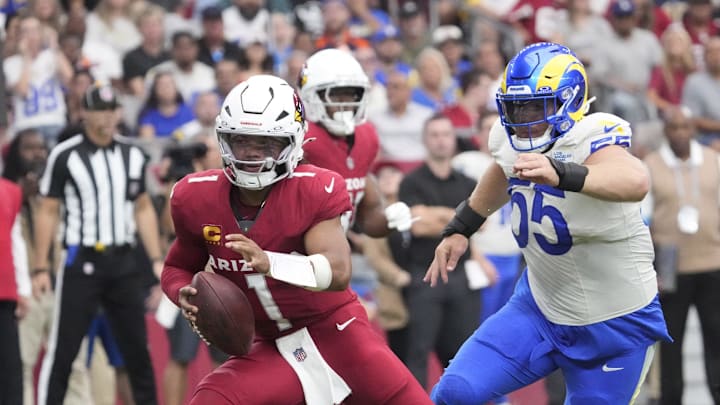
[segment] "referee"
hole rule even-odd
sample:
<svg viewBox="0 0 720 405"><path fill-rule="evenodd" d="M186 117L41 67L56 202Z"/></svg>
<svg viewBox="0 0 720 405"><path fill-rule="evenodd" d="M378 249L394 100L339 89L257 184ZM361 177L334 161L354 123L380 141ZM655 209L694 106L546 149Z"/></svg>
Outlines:
<svg viewBox="0 0 720 405"><path fill-rule="evenodd" d="M126 364L136 405L157 404L153 371L147 347L144 298L143 275L134 260L133 249L136 225L157 276L162 268L156 213L145 189L146 157L139 148L128 143L115 134L120 117L116 96L110 86L94 85L89 88L83 99L84 134L78 134L57 145L51 152L40 186L41 199L36 220L36 247L37 263L32 275L34 289L41 292L50 289L48 253L60 221L60 206L64 205L63 228L63 243L66 250L66 260L57 277L55 314L41 370L38 391L38 405L62 404L66 392L71 365L92 320L101 304L106 313Z"/></svg>

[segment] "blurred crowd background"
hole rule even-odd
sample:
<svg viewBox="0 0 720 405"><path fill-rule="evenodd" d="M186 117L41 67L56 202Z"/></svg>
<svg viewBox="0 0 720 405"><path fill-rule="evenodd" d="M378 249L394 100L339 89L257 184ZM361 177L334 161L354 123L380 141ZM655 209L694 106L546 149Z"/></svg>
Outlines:
<svg viewBox="0 0 720 405"><path fill-rule="evenodd" d="M379 134L381 148L375 171L386 200L396 200L403 176L424 163L429 153L422 136L425 121L439 113L449 117L457 137L456 166L472 176L479 171L482 159L462 152L487 152L487 134L497 115L495 96L506 62L526 44L548 40L569 46L585 64L594 101L590 109L618 114L633 125L633 154L644 159L666 142L667 130L662 111L680 105L692 125L692 138L720 152L720 1L711 0L440 0L436 1L366 0L291 1L287 0L4 0L0 9L2 74L4 92L0 92L0 167L21 157L26 164L15 180L23 184L28 202L37 196L37 183L51 147L82 130L82 96L94 82L111 83L119 95L122 115L117 133L134 140L151 158L147 180L160 212L173 181L190 172L221 167L213 125L224 96L238 83L255 74L272 73L296 85L306 59L319 49L338 48L353 53L370 79L368 118ZM381 329L399 330L407 319L402 302L377 289L378 284L401 290L412 280L399 271L377 275L378 257L393 257L387 244L364 243L362 235L350 234L356 246L354 286ZM148 260L148 312L153 313L160 297ZM514 254L513 240L506 231L503 248ZM498 279L490 270L490 284ZM381 295L390 301L376 302Z"/></svg>

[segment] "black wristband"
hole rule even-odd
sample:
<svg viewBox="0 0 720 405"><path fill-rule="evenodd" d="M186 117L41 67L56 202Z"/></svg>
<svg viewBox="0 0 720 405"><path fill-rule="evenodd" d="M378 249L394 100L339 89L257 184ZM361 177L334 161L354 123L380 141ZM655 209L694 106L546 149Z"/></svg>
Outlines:
<svg viewBox="0 0 720 405"><path fill-rule="evenodd" d="M30 272L31 276L34 276L41 273L49 272L49 270L44 268L35 268Z"/></svg>
<svg viewBox="0 0 720 405"><path fill-rule="evenodd" d="M480 227L485 222L486 218L474 211L469 205L468 201L465 200L457 206L455 215L443 230L442 235L443 238L455 234L461 234L468 238L474 234Z"/></svg>
<svg viewBox="0 0 720 405"><path fill-rule="evenodd" d="M562 162L546 156L559 177L559 181L558 188L562 190L576 192L580 192L584 186L585 180L588 174L588 168L582 165L570 162Z"/></svg>

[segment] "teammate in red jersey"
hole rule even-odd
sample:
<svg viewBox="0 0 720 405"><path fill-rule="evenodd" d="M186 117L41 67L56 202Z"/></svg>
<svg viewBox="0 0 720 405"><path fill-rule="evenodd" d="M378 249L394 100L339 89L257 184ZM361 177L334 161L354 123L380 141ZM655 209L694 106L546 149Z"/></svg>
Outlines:
<svg viewBox="0 0 720 405"><path fill-rule="evenodd" d="M373 238L385 236L392 230L407 231L411 228L412 218L410 210L404 202L397 202L385 208L374 177L368 176L379 150L378 135L373 125L366 122L367 93L370 87L369 81L360 64L349 53L336 49L325 49L314 54L308 59L299 79L299 86L302 99L307 109L309 127L304 152L305 159L314 165L335 171L344 177L353 207L353 211L342 219L347 230L357 220L362 231Z"/></svg>
<svg viewBox="0 0 720 405"><path fill-rule="evenodd" d="M190 404L431 404L427 394L371 327L364 310L348 287L350 275L350 251L340 220L341 215L351 209L344 179L334 172L300 163L306 126L302 104L290 85L275 76L258 75L236 86L227 96L216 124L225 169L192 174L177 183L171 196L172 216L177 235L168 255L161 281L166 295L182 308L186 318L192 321L204 315L186 299L197 291L189 285L194 273L202 270L208 261L215 272L228 278L241 287L252 304L256 321L256 340L249 354L231 358L203 379L196 389Z"/></svg>

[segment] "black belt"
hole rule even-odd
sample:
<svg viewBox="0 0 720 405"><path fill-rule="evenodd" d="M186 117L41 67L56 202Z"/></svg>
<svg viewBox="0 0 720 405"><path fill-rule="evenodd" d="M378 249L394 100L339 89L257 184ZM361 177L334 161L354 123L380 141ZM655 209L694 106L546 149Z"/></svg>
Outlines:
<svg viewBox="0 0 720 405"><path fill-rule="evenodd" d="M102 255L117 255L127 253L131 251L132 245L128 244L118 245L105 245L99 242L92 246L82 246L82 252L87 253Z"/></svg>

